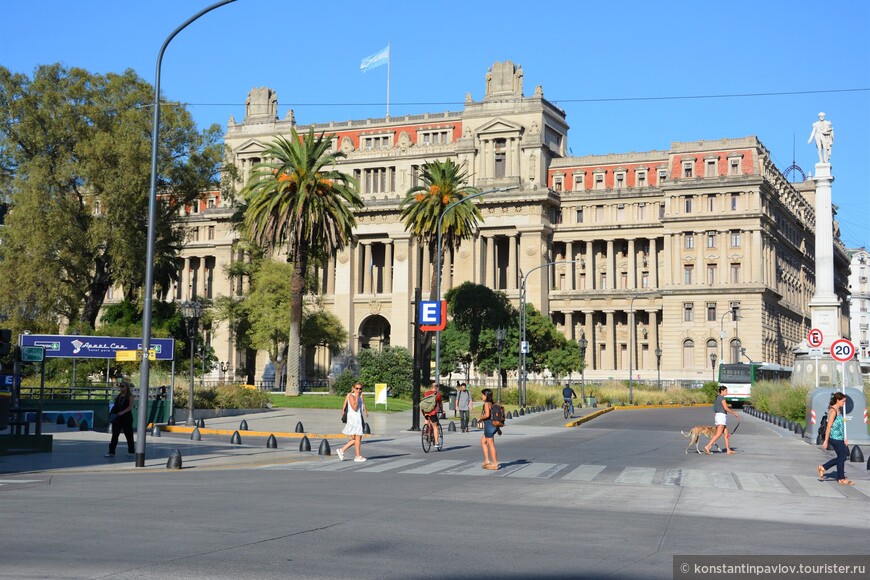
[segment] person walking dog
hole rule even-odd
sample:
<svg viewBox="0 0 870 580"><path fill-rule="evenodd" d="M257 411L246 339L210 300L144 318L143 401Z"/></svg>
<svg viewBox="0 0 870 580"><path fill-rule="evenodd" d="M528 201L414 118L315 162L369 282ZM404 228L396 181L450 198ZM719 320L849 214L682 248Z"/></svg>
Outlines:
<svg viewBox="0 0 870 580"><path fill-rule="evenodd" d="M728 394L726 386L720 386L718 395L715 400L713 405L714 417L714 424L716 427L716 432L704 448L705 454L710 455L712 446L718 439L724 435L724 440L727 454L732 454L736 453L730 447L730 436L727 427L727 414L733 415L739 419L739 415L730 408L725 398Z"/></svg>

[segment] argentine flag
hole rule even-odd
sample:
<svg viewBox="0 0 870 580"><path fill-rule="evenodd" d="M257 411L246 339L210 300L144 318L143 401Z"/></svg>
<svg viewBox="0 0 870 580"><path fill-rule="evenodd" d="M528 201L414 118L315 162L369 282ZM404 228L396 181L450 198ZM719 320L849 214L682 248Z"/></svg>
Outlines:
<svg viewBox="0 0 870 580"><path fill-rule="evenodd" d="M388 63L390 54L389 45L377 53L376 53L361 60L360 69L362 73L366 72L368 70Z"/></svg>

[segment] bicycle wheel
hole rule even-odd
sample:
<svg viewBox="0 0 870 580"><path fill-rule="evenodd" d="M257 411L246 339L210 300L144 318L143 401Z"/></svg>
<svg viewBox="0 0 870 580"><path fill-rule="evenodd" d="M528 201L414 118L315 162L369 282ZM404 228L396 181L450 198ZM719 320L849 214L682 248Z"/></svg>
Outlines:
<svg viewBox="0 0 870 580"><path fill-rule="evenodd" d="M424 453L428 453L431 447L433 436L432 438L431 426L427 423L422 427L421 432L421 440L422 446Z"/></svg>
<svg viewBox="0 0 870 580"><path fill-rule="evenodd" d="M566 420L569 416L570 411L570 407L569 404L565 403L563 406L564 416Z"/></svg>

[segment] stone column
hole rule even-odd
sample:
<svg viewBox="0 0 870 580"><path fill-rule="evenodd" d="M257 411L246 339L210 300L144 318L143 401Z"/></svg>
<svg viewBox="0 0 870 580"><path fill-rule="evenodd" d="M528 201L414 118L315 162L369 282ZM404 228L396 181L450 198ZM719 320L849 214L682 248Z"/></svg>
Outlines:
<svg viewBox="0 0 870 580"><path fill-rule="evenodd" d="M383 276L383 288L385 294L391 294L393 285L393 271L392 256L393 242L387 241L385 244L385 252Z"/></svg>
<svg viewBox="0 0 870 580"><path fill-rule="evenodd" d="M674 266L673 237L671 234L665 234L663 241L663 261L662 278L660 286L663 287L673 284L673 270Z"/></svg>
<svg viewBox="0 0 870 580"><path fill-rule="evenodd" d="M517 234L511 234L508 238L509 251L507 280L507 289L511 290L515 290L518 288L517 279Z"/></svg>
<svg viewBox="0 0 870 580"><path fill-rule="evenodd" d="M637 264L634 239L628 239L628 289L637 289L636 279L637 277Z"/></svg>
<svg viewBox="0 0 870 580"><path fill-rule="evenodd" d="M487 270L487 285L492 289L497 289L496 283L497 279L496 273L497 269L496 258L496 241L495 237L491 236L486 238L487 250L487 261L486 266Z"/></svg>
<svg viewBox="0 0 870 580"><path fill-rule="evenodd" d="M654 351L657 345L660 347L658 340L658 315L657 310L649 310L648 312L649 326L649 342L653 357L655 356Z"/></svg>
<svg viewBox="0 0 870 580"><path fill-rule="evenodd" d="M605 311L606 319L606 347L605 352L607 353L603 362L602 368L606 370L616 370L617 350L617 339L615 329L614 314L613 310Z"/></svg>
<svg viewBox="0 0 870 580"><path fill-rule="evenodd" d="M586 242L586 249L585 270L587 281L587 290L592 290L598 288L598 283L595 279L594 256L593 247L594 249L594 243L591 239Z"/></svg>
<svg viewBox="0 0 870 580"><path fill-rule="evenodd" d="M565 330L564 335L567 340L572 340L574 337L574 331L573 312L569 311L564 313L565 317Z"/></svg>
<svg viewBox="0 0 870 580"><path fill-rule="evenodd" d="M608 240L606 244L606 274L607 280L606 289L612 289L616 288L615 280L614 263L615 258L614 253L614 240Z"/></svg>
<svg viewBox="0 0 870 580"><path fill-rule="evenodd" d="M575 283L576 277L574 264L568 263L566 266L566 276L568 279L568 283L567 290L571 291L575 291ZM569 261L574 260L574 255L573 242L566 242L566 260Z"/></svg>
<svg viewBox="0 0 870 580"><path fill-rule="evenodd" d="M706 245L706 232L695 232L695 248L696 252L695 267L695 272L696 276L694 281L694 285L706 285L706 265L704 257L704 249Z"/></svg>
<svg viewBox="0 0 870 580"><path fill-rule="evenodd" d="M650 289L658 288L659 285L658 280L658 270L657 247L657 238L649 238L649 254L648 259L649 283Z"/></svg>
<svg viewBox="0 0 870 580"><path fill-rule="evenodd" d="M363 287L362 294L372 294L372 247L371 243L363 243L361 247L363 255L363 261L362 265L363 269Z"/></svg>

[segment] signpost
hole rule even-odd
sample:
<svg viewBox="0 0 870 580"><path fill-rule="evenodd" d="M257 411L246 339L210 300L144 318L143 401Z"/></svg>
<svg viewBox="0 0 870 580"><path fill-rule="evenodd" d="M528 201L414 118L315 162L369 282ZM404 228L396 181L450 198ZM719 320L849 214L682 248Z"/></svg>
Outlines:
<svg viewBox="0 0 870 580"><path fill-rule="evenodd" d="M138 362L142 360L142 349L136 350L119 350L115 351L115 360L121 362ZM148 361L157 361L157 353L155 349L149 349Z"/></svg>
<svg viewBox="0 0 870 580"><path fill-rule="evenodd" d="M835 341L831 344L831 356L836 360L841 362L841 385L843 394L845 395L846 385L845 363L852 359L855 354L855 346L847 339L842 338ZM848 439L847 434L847 425L845 407L844 408L844 439Z"/></svg>

